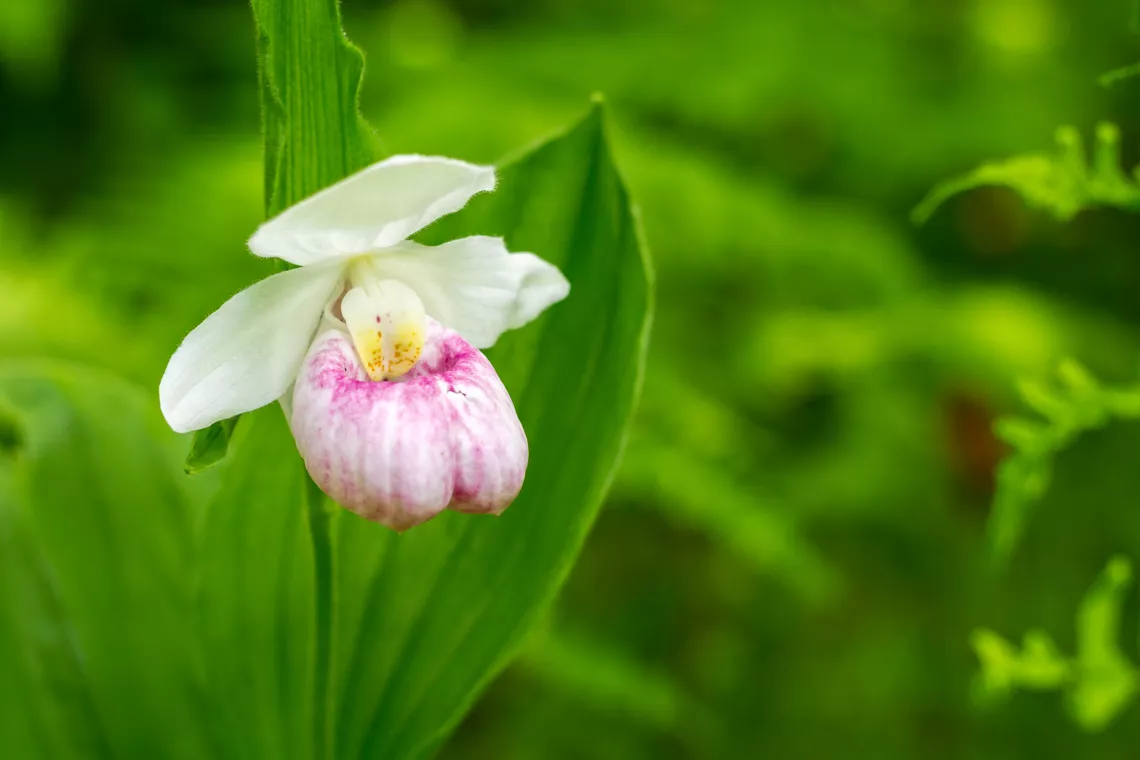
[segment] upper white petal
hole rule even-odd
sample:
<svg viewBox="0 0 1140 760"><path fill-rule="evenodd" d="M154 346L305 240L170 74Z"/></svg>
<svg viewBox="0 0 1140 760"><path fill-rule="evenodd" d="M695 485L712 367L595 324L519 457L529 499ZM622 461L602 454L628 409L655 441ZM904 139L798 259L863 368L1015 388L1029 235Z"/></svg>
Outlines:
<svg viewBox="0 0 1140 760"><path fill-rule="evenodd" d="M479 166L453 159L412 155L392 156L362 170L292 206L262 225L249 241L250 250L258 256L280 258L300 266L329 258L358 254L397 244L437 219L461 209L475 193L493 190L495 182L494 167Z"/></svg>
<svg viewBox="0 0 1140 760"><path fill-rule="evenodd" d="M342 275L342 267L338 262L290 270L270 276L235 295L201 323L184 340L170 360L159 386L160 406L169 425L179 433L200 429L218 421L265 405L283 395L294 381L324 309Z"/></svg>
<svg viewBox="0 0 1140 760"><path fill-rule="evenodd" d="M426 313L453 330L477 348L489 348L504 331L519 327L533 320L550 305L565 298L569 292L570 284L556 267L530 253L509 253L502 238L474 236L432 247L406 242L391 250L378 252L372 259L376 269L386 277L402 281L416 291L424 305Z"/></svg>

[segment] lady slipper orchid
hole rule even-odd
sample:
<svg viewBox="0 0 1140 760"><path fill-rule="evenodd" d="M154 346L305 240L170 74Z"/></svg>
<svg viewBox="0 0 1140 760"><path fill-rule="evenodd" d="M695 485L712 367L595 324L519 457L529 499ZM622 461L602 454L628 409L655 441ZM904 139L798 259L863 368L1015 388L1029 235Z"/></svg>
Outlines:
<svg viewBox="0 0 1140 760"><path fill-rule="evenodd" d="M401 530L427 520L444 509L497 514L509 505L521 488L528 455L526 438L508 394L490 363L477 349L491 347L504 331L522 326L569 293L569 284L557 268L530 253L510 253L500 238L471 236L430 248L406 238L444 215L457 211L476 193L494 189L494 169L441 157L398 156L379 162L293 206L262 225L248 243L254 255L282 259L298 267L270 276L234 296L190 333L172 356L159 387L161 410L173 429L185 433L280 400L311 478L331 497L361 516Z"/></svg>

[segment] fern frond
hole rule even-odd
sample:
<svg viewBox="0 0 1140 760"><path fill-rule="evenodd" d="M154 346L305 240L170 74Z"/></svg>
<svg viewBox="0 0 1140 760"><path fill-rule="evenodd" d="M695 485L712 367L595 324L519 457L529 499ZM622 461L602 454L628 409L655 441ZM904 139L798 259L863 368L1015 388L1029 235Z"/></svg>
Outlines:
<svg viewBox="0 0 1140 760"><path fill-rule="evenodd" d="M996 426L997 435L1011 445L1013 451L998 468L996 489L987 530L991 556L999 563L1004 563L1010 556L1022 534L1028 514L1045 493L1051 480L1054 458L1084 432L1101 427L1113 418L1128 419L1140 418L1140 384L1118 389L1102 387L1078 362L1067 360L1061 363L1055 383L1024 381L1019 384L1019 391L1025 403L1043 419L1016 417L1000 419Z"/></svg>
<svg viewBox="0 0 1140 760"><path fill-rule="evenodd" d="M1100 731L1118 715L1137 693L1139 674L1119 648L1121 611L1132 576L1131 564L1125 557L1113 557L1083 598L1077 617L1077 654L1070 658L1061 653L1047 633L1035 629L1026 633L1020 648L989 629L977 629L970 639L981 666L977 685L979 697L986 701L1006 697L1016 689L1040 691L1063 690L1067 693L1068 708L1075 722L1087 731Z"/></svg>
<svg viewBox="0 0 1140 760"><path fill-rule="evenodd" d="M1074 127L1061 127L1056 133L1057 149L1053 154L1031 154L983 164L969 173L946 181L933 188L912 213L913 223L923 224L941 204L955 195L981 186L1005 186L1017 192L1030 207L1045 210L1061 221L1069 220L1083 209L1099 206L1111 206L1133 211L1140 210L1140 187L1135 170L1130 178L1121 169L1119 148L1120 134L1116 125L1101 122L1097 128L1092 165L1088 163L1079 133Z"/></svg>

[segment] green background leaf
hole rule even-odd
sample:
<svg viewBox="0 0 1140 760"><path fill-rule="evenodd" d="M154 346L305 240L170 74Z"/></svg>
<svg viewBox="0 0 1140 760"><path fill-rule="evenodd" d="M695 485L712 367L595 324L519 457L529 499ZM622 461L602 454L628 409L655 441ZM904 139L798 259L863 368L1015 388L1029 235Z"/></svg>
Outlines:
<svg viewBox="0 0 1140 760"><path fill-rule="evenodd" d="M0 459L0 644L0 693L7 696L0 729L5 756L27 758L198 758L215 756L193 629L191 524L195 499L183 491L173 456L176 437L164 427L148 395L96 372L52 364L9 363L0 368L0 410L7 441Z"/></svg>
<svg viewBox="0 0 1140 760"><path fill-rule="evenodd" d="M307 517L307 477L281 411L274 406L249 414L237 437L234 456L224 467L220 490L206 513L199 557L201 639L208 667L210 701L225 730L225 758L313 758L312 681L314 672L315 596L312 546Z"/></svg>

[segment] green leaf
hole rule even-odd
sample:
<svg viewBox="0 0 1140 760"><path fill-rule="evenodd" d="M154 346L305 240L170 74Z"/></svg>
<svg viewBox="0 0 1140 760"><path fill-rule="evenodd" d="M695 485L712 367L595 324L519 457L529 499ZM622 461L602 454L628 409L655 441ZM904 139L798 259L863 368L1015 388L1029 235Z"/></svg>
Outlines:
<svg viewBox="0 0 1140 760"><path fill-rule="evenodd" d="M184 465L184 471L190 475L196 474L221 462L225 457L236 426L240 417L234 417L213 424L204 430L196 431L192 439L191 448Z"/></svg>
<svg viewBox="0 0 1140 760"><path fill-rule="evenodd" d="M369 164L375 156L374 136L358 110L359 91L363 70L363 55L343 34L337 0L251 0L258 33L259 70L265 154L265 195L267 216L271 216Z"/></svg>
<svg viewBox="0 0 1140 760"><path fill-rule="evenodd" d="M1034 154L984 164L965 175L943 182L934 188L912 212L912 219L917 224L923 223L948 199L967 190L983 186L1005 186L1017 192L1029 206L1047 211L1060 221L1067 221L1086 208L1108 205L1134 211L1140 209L1140 187L1134 178L1126 177L1120 167L1119 145L1120 135L1116 126L1102 122L1097 129L1093 165L1087 163L1079 134L1073 127L1063 127L1057 131L1058 149L1054 155Z"/></svg>
<svg viewBox="0 0 1140 760"><path fill-rule="evenodd" d="M179 488L172 446L178 439L156 418L150 396L90 370L43 363L8 363L0 367L0 641L0 692L9 696L0 725L0 743L11 758L199 758L214 756L212 715L206 708L193 628L191 500Z"/></svg>
<svg viewBox="0 0 1140 760"><path fill-rule="evenodd" d="M649 266L627 193L613 164L605 134L602 106L597 105L578 126L500 170L497 192L477 197L466 209L431 231L437 236L451 238L473 233L504 235L511 249L533 251L558 266L571 282L571 295L534 323L504 336L488 354L511 394L529 440L531 455L526 484L518 500L497 520L449 514L399 537L350 516L340 520L338 534L338 618L334 676L337 723L335 756L401 758L426 756L440 743L487 681L503 667L531 625L549 604L577 555L613 476L643 372L650 308Z"/></svg>
<svg viewBox="0 0 1140 760"><path fill-rule="evenodd" d="M374 132L359 113L358 103L364 56L343 34L337 0L252 0L257 36L264 145L264 193L267 218L371 163L378 154ZM188 473L199 472L225 459L236 417L195 432L185 468Z"/></svg>
<svg viewBox="0 0 1140 760"><path fill-rule="evenodd" d="M222 484L205 517L199 563L201 639L206 655L211 704L223 723L225 758L313 758L313 722L311 718L315 633L315 574L307 506L308 479L280 409L274 405L249 414L235 443L235 454L224 470Z"/></svg>

